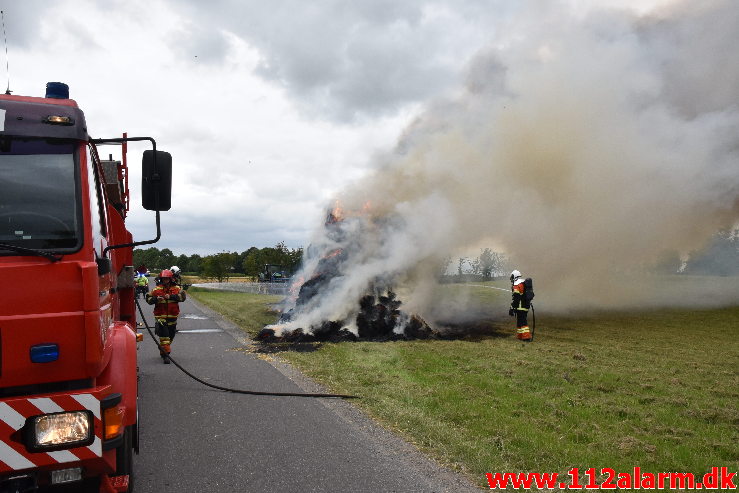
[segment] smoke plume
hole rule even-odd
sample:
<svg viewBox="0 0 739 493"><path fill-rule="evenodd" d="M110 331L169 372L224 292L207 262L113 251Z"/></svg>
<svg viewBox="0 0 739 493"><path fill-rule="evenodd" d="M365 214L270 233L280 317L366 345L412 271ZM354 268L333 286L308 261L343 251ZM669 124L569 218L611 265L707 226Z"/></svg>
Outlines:
<svg viewBox="0 0 739 493"><path fill-rule="evenodd" d="M575 14L562 5L527 12L501 32L493 45L480 53L469 68L466 86L456 96L433 102L407 129L395 149L377 158L377 171L343 192L338 201L349 217L341 223L341 235L329 235L322 224L308 250L303 276L312 276L319 260L335 249L343 249L347 259L319 297L304 306L289 325L302 328L321 321L351 318L361 294L379 281L406 288L406 308L422 314L428 309L430 285L441 258L461 248L488 243L500 247L515 260L515 267L536 279L537 299L556 309L662 303L641 282L643 270L667 250L688 252L702 246L717 229L735 224L739 218L739 49L739 10L732 0L678 2L642 15L616 10L592 10ZM691 304L692 295L683 293L680 304Z"/></svg>

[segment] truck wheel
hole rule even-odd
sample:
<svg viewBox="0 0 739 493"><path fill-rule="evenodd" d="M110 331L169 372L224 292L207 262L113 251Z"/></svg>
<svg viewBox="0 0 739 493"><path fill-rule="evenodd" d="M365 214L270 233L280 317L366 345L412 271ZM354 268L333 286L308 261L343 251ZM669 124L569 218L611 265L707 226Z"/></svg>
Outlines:
<svg viewBox="0 0 739 493"><path fill-rule="evenodd" d="M134 484L133 469L133 444L134 426L128 426L124 433L123 443L116 449L116 476L123 475L129 475L129 482L128 493L132 493Z"/></svg>

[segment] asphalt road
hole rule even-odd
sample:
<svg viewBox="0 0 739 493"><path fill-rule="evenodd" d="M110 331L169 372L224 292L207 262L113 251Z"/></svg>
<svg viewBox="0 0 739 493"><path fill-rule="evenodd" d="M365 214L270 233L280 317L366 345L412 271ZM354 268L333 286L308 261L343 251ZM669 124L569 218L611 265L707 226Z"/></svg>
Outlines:
<svg viewBox="0 0 739 493"><path fill-rule="evenodd" d="M140 455L134 457L135 492L373 492L454 492L479 491L463 478L433 463L395 435L378 427L347 402L335 399L238 395L211 389L189 378L174 365L164 365L153 342L144 328L145 339L139 346L140 390ZM210 310L189 300L183 304L172 356L183 366L204 380L218 385L250 390L284 392L325 392L289 366L278 363L271 364L242 349L247 342L241 331ZM148 323L153 323L150 306L143 304Z"/></svg>

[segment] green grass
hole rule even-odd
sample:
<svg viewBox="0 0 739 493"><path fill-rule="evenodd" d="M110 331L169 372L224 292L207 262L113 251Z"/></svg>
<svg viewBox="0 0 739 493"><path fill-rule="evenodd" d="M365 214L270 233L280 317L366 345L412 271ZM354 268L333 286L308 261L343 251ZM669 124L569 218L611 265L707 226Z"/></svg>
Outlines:
<svg viewBox="0 0 739 493"><path fill-rule="evenodd" d="M273 309L272 305L277 303L281 300L279 296L252 294L234 292L210 290L204 288L190 287L187 294L205 304L221 314L251 334L254 335L266 325L274 322L278 316L278 312Z"/></svg>
<svg viewBox="0 0 739 493"><path fill-rule="evenodd" d="M454 341L428 341L324 344L315 352L284 352L279 355L334 391L362 396L355 403L385 425L397 431L437 460L469 475L471 479L484 487L486 472L565 472L572 467L609 467L626 472L638 464L645 472L709 472L711 466L727 466L735 472L739 467L739 307L708 310L663 310L635 313L606 312L579 318L553 317L539 313L535 343L527 344L516 341L511 321L488 321L488 333ZM253 333L276 318L265 306L278 298L223 292L206 293L197 292L196 297ZM469 289L472 299L489 304L500 295L487 288L443 286L441 293Z"/></svg>

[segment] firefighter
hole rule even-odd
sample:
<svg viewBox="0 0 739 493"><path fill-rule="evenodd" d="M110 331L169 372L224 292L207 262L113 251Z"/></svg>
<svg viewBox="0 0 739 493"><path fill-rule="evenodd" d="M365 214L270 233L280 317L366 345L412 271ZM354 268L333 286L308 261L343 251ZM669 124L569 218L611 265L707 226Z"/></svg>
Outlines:
<svg viewBox="0 0 739 493"><path fill-rule="evenodd" d="M528 311L530 307L530 303L524 295L525 288L524 283L525 280L518 270L513 270L510 276L512 296L512 300L511 307L508 315L516 317L517 336L519 340L530 342L532 338L527 319Z"/></svg>
<svg viewBox="0 0 739 493"><path fill-rule="evenodd" d="M179 267L175 265L170 268L173 274L173 281L176 285L181 286L181 271Z"/></svg>
<svg viewBox="0 0 739 493"><path fill-rule="evenodd" d="M138 299L141 294L145 294L149 291L148 283L148 279L145 274L137 273L136 275L135 288L136 298Z"/></svg>
<svg viewBox="0 0 739 493"><path fill-rule="evenodd" d="M171 350L171 345L176 333L176 326L179 313L179 302L185 301L186 297L186 292L174 283L174 275L170 269L163 270L158 278L158 284L155 289L146 294L146 302L154 306L154 315L156 322L155 333L159 336L160 350L160 354L167 365L171 362L167 356Z"/></svg>

